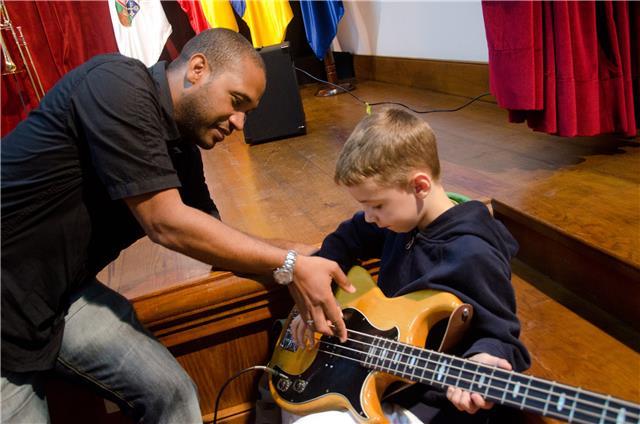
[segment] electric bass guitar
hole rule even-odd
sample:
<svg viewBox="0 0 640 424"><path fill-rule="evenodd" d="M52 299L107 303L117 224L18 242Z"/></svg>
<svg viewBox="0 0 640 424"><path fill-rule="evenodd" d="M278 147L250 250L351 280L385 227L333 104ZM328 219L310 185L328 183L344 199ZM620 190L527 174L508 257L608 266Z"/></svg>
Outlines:
<svg viewBox="0 0 640 424"><path fill-rule="evenodd" d="M348 410L356 421L364 423L387 423L379 402L386 389L394 382L423 383L443 389L450 386L481 394L486 400L570 422L604 424L640 424L640 405L623 400L563 384L479 363L439 352L456 342L471 319L472 309L450 293L428 290L419 291L397 298L386 298L367 271L360 267L354 267L347 276L357 290L353 295L339 289L335 297L343 307L344 318L348 331L348 339L344 344L334 337L322 336L312 349L298 348L293 340L289 325L292 315L281 333L269 365L280 373L268 376L270 390L279 407L299 415L335 409ZM438 351L423 348L428 331L439 321L450 317L442 345Z"/></svg>

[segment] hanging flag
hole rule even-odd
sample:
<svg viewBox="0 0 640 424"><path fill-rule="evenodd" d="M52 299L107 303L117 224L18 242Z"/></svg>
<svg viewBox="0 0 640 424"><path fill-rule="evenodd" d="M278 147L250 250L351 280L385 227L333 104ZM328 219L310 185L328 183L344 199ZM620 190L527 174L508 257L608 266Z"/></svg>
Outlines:
<svg viewBox="0 0 640 424"><path fill-rule="evenodd" d="M201 4L202 10L211 28L226 28L238 32L238 28L235 16L231 4L228 0L201 0Z"/></svg>
<svg viewBox="0 0 640 424"><path fill-rule="evenodd" d="M226 28L238 32L238 27L231 3L227 0L177 0L182 8L188 16L192 27L197 34L206 29L213 28Z"/></svg>
<svg viewBox="0 0 640 424"><path fill-rule="evenodd" d="M300 4L307 39L312 49L319 60L323 59L332 41L335 37L337 32L338 24L344 13L344 7L341 0L329 0L325 1L301 1Z"/></svg>
<svg viewBox="0 0 640 424"><path fill-rule="evenodd" d="M288 0L232 0L231 3L237 14L242 17L249 27L254 47L262 47L280 43L284 40L287 27L293 16L293 14Z"/></svg>
<svg viewBox="0 0 640 424"><path fill-rule="evenodd" d="M242 17L244 14L246 6L245 4L245 0L230 0L230 4L231 3L234 10L238 16Z"/></svg>
<svg viewBox="0 0 640 424"><path fill-rule="evenodd" d="M181 7L187 15L190 23L192 27L196 34L198 34L203 31L210 28L210 26L204 14L199 0L177 0Z"/></svg>
<svg viewBox="0 0 640 424"><path fill-rule="evenodd" d="M145 65L150 66L157 62L168 38L173 30L167 19L161 4L160 0L111 0L110 13L115 36L119 51L124 55L141 60Z"/></svg>

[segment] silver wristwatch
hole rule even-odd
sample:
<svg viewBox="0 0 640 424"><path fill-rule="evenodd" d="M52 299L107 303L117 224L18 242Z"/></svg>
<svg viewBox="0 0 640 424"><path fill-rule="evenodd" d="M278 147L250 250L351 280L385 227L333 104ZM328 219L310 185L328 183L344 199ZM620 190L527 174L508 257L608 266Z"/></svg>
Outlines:
<svg viewBox="0 0 640 424"><path fill-rule="evenodd" d="M293 272L297 256L297 252L293 250L288 250L285 260L282 266L277 268L273 271L273 275L275 280L278 284L285 285L290 284L293 280Z"/></svg>

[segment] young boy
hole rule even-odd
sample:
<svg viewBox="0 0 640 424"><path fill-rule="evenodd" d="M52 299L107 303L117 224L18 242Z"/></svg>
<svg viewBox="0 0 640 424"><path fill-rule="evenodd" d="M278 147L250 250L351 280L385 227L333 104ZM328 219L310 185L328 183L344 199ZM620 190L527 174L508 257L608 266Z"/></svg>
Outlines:
<svg viewBox="0 0 640 424"><path fill-rule="evenodd" d="M470 328L454 354L490 365L522 371L530 366L528 351L519 340L520 325L515 313L515 297L511 282L510 261L517 251L518 244L503 225L493 218L485 205L477 201L453 204L440 182L440 167L434 133L425 121L401 109L388 109L363 118L345 144L336 164L335 181L344 186L363 208L324 240L318 255L337 261L345 271L366 259L381 258L378 285L387 297L400 296L420 289L432 289L450 292L475 308ZM409 409L423 421L459 423L472 419L487 423L485 414L468 415L493 406L479 395L451 388L446 391L448 402L436 396L423 385L417 384L393 399ZM313 331L299 318L293 322L293 332L300 345ZM353 422L346 412L336 421L335 413L330 417L324 416L323 422ZM424 406L424 399L435 401L436 409ZM284 413L283 422L294 422L296 417ZM297 422L308 422L311 416L307 416Z"/></svg>

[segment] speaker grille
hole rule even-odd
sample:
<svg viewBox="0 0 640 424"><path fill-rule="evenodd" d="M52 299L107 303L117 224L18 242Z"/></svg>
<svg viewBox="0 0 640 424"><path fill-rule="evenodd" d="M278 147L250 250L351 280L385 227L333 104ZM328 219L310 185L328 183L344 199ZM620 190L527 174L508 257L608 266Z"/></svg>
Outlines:
<svg viewBox="0 0 640 424"><path fill-rule="evenodd" d="M296 77L294 66L291 56L288 43L264 47L259 50L266 66L267 84L266 89L257 109L250 113L247 117L244 128L244 134L245 142L249 144L255 144L300 135L306 133L305 117Z"/></svg>

